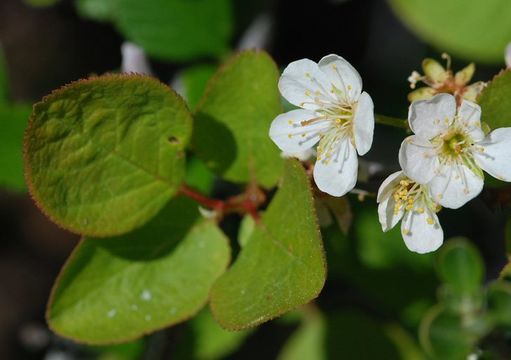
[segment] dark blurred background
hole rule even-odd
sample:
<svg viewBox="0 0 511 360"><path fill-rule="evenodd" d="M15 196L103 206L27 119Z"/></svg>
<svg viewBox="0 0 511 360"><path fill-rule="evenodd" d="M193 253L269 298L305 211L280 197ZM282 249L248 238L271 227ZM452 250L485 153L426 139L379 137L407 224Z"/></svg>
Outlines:
<svg viewBox="0 0 511 360"><path fill-rule="evenodd" d="M406 97L409 90L407 79L412 70L419 70L422 59L428 55L440 59L439 54L411 33L393 14L385 0L323 0L305 1L283 0L236 0L235 5L235 35L231 43L234 49L252 23L260 14L267 14L272 24L266 47L281 68L293 60L306 57L317 61L328 53L340 54L352 63L362 75L365 90L373 97L377 113L405 118L408 105ZM58 360L93 356L48 332L44 318L45 306L51 286L62 264L78 240L76 236L58 228L41 214L27 194L0 191L0 359L41 359ZM121 63L121 46L124 38L109 24L79 18L72 1L62 1L51 7L35 8L20 0L0 0L0 43L6 56L12 101L33 103L56 88L77 79L118 69ZM493 278L504 261L504 217L488 205L495 195L487 191L460 211L443 211L440 215L448 239L449 235L466 235L473 239L482 252L489 268L488 276ZM274 358L292 328L284 323L264 324L231 359ZM397 151L403 135L379 126L369 159L385 163L391 168L397 167ZM179 326L151 337L148 341L150 351L145 358L167 357L182 337L183 326ZM321 306L330 307L360 301L359 296L344 283L330 281L322 294ZM183 64L151 59L151 64L156 76L170 83ZM499 67L478 66L474 80L487 79L498 71ZM465 66L466 61L453 58L453 68ZM382 179L375 179L368 189L374 192ZM199 61L214 63L214 59L204 58Z"/></svg>

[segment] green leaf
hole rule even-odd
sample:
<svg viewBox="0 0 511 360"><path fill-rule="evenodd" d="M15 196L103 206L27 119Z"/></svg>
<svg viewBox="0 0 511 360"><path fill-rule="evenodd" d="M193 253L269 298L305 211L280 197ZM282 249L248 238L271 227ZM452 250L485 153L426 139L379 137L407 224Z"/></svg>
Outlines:
<svg viewBox="0 0 511 360"><path fill-rule="evenodd" d="M0 187L4 187L10 190L19 191L23 191L26 189L23 172L23 134L29 118L31 110L30 106L26 105L8 105L0 104Z"/></svg>
<svg viewBox="0 0 511 360"><path fill-rule="evenodd" d="M484 274L484 266L480 254L474 246L464 238L455 238L448 241L441 249L438 256L437 270L440 277L451 292L460 296L472 295L477 294L480 290Z"/></svg>
<svg viewBox="0 0 511 360"><path fill-rule="evenodd" d="M209 83L205 94L198 107L193 142L197 155L213 170L228 180L235 182L246 182L255 181L265 187L273 187L281 175L283 161L277 148L269 138L268 133L271 122L281 112L280 97L277 87L279 72L269 54L259 51L245 51L230 59L219 71Z"/></svg>
<svg viewBox="0 0 511 360"><path fill-rule="evenodd" d="M502 326L511 327L511 283L504 281L494 281L488 288L487 294L488 310L493 319L497 324Z"/></svg>
<svg viewBox="0 0 511 360"><path fill-rule="evenodd" d="M206 88L208 82L216 71L216 67L212 65L203 64L190 67L184 70L182 74L182 78L183 84L185 91L186 96L185 97L190 108L194 109L203 95Z"/></svg>
<svg viewBox="0 0 511 360"><path fill-rule="evenodd" d="M246 337L250 334L250 330L239 331L233 332L222 329L214 319L208 310L204 308L190 323L195 337L194 350L195 358L199 360L211 360L223 358L231 353L241 346Z"/></svg>
<svg viewBox="0 0 511 360"><path fill-rule="evenodd" d="M98 355L94 359L101 360L137 360L142 358L146 347L145 339L139 339L134 341L126 343L121 344L98 346L90 346L87 348Z"/></svg>
<svg viewBox="0 0 511 360"><path fill-rule="evenodd" d="M278 357L278 360L320 360L327 359L325 349L326 323L319 311L311 314L305 314L303 321L299 328L294 332L284 345L281 352Z"/></svg>
<svg viewBox="0 0 511 360"><path fill-rule="evenodd" d="M511 104L508 100L511 96L511 70L506 70L497 75L487 86L483 91L478 100L482 110L481 120L489 125L493 129L501 127L507 127L511 126Z"/></svg>
<svg viewBox="0 0 511 360"><path fill-rule="evenodd" d="M223 273L229 261L230 253L227 239L214 222L199 219L195 203L183 198L175 198L154 219L138 230L118 237L106 239L86 239L79 244L65 265L53 289L48 308L47 317L50 327L60 335L82 342L99 344L126 341L183 321L197 312L206 303L211 286L218 276Z"/></svg>
<svg viewBox="0 0 511 360"><path fill-rule="evenodd" d="M256 223L252 216L248 215L245 215L242 219L239 229L238 234L238 242L241 248L243 248L249 240L256 226Z"/></svg>
<svg viewBox="0 0 511 360"><path fill-rule="evenodd" d="M191 134L191 116L183 101L169 88L150 77L139 75L106 75L76 82L57 90L35 106L25 138L25 158L26 176L32 196L44 212L53 220L68 230L90 236L108 236L122 234L142 225L155 215L178 190L185 172L184 150Z"/></svg>
<svg viewBox="0 0 511 360"><path fill-rule="evenodd" d="M150 55L158 58L184 61L203 56L220 56L228 51L230 37L233 30L231 0L195 0L191 1L175 0L146 0L142 2L138 0L115 0L112 14L114 22L125 37L141 46Z"/></svg>
<svg viewBox="0 0 511 360"><path fill-rule="evenodd" d="M281 186L232 267L215 283L211 293L211 307L216 320L226 329L235 330L251 327L271 319L308 302L315 298L321 290L325 281L326 269L322 243L318 228L311 191L305 171L299 162L291 160L286 163Z"/></svg>
<svg viewBox="0 0 511 360"><path fill-rule="evenodd" d="M395 12L407 26L422 38L439 49L469 59L483 62L502 63L504 59L504 50L511 37L511 24L509 20L511 13L508 0L489 0L485 1L473 0L391 0L390 4Z"/></svg>
<svg viewBox="0 0 511 360"><path fill-rule="evenodd" d="M478 337L470 332L463 326L461 318L453 314L446 311L441 307L435 307L426 315L421 324L419 332L420 341L424 349L435 359L457 360L466 359L469 354L472 350L476 342Z"/></svg>
<svg viewBox="0 0 511 360"><path fill-rule="evenodd" d="M186 168L185 183L192 188L196 189L204 194L209 194L213 188L215 179L215 175L206 167L204 163L195 157L191 155L187 160Z"/></svg>

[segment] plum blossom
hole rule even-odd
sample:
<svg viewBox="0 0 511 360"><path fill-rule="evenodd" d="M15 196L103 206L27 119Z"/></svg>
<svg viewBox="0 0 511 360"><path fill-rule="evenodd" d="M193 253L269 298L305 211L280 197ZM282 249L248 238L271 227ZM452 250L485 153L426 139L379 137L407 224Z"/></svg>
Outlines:
<svg viewBox="0 0 511 360"><path fill-rule="evenodd" d="M511 181L511 128L499 128L486 135L481 128L481 108L474 103L464 99L458 109L454 96L447 94L438 94L430 100L423 100L412 103L409 110L409 126L415 135L410 136L403 141L399 154L399 161L404 172L414 181L420 184L428 185L434 201L445 207L455 209L460 207L480 193L483 187L484 174L482 170L503 181Z"/></svg>
<svg viewBox="0 0 511 360"><path fill-rule="evenodd" d="M457 97L459 104L462 98L473 102L484 88L486 84L481 81L468 85L475 71L475 65L472 63L454 74L450 67L451 60L449 55L444 53L441 57L447 60L447 66L445 68L435 60L430 58L424 59L422 63L423 75L414 70L408 79L411 88L416 90L409 93L408 98L410 102L421 100L431 99L435 95L441 93L450 93ZM415 89L417 83L423 82L427 86Z"/></svg>
<svg viewBox="0 0 511 360"><path fill-rule="evenodd" d="M401 230L402 236L408 249L421 254L434 251L439 248L443 241L443 232L436 214L442 207L432 200L427 186L419 184L407 177L403 171L399 171L390 175L382 184L379 189L377 197L378 204L378 214L380 223L384 232L392 229L401 219Z"/></svg>
<svg viewBox="0 0 511 360"><path fill-rule="evenodd" d="M374 128L373 102L370 96L362 90L362 81L358 72L342 57L333 54L323 57L318 64L306 58L290 63L284 71L279 81L279 91L292 104L301 108L287 112L276 117L272 123L269 133L270 137L283 152L294 154L313 148L317 144L317 153L313 176L319 189L333 196L342 196L354 188L357 179L358 161L357 154L362 155L368 152L372 144Z"/></svg>

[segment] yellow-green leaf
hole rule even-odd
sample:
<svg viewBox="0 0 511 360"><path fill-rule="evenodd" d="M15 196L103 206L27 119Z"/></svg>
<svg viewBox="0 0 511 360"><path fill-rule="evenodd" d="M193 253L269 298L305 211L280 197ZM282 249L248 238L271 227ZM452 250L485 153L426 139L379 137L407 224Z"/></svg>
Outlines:
<svg viewBox="0 0 511 360"><path fill-rule="evenodd" d="M233 266L215 283L211 295L211 305L214 316L223 327L230 330L236 330L254 326L307 303L316 297L322 289L326 274L326 267L321 239L318 228L311 191L306 174L300 163L290 159L286 164L281 186L271 203L242 249L240 254Z"/></svg>
<svg viewBox="0 0 511 360"><path fill-rule="evenodd" d="M173 200L152 220L143 227L128 234L108 239L86 239L81 242L68 260L57 280L48 306L47 317L50 327L60 335L82 342L96 344L126 341L186 320L200 310L207 301L211 285L224 271L230 259L228 240L213 221L200 219L195 203L179 197Z"/></svg>
<svg viewBox="0 0 511 360"><path fill-rule="evenodd" d="M109 236L122 234L142 225L155 215L176 192L181 183L185 170L184 150L191 134L192 118L182 99L169 88L151 77L137 75L105 75L75 82L56 91L35 106L25 137L25 161L26 177L31 194L43 211L53 220L68 230L90 236Z"/></svg>

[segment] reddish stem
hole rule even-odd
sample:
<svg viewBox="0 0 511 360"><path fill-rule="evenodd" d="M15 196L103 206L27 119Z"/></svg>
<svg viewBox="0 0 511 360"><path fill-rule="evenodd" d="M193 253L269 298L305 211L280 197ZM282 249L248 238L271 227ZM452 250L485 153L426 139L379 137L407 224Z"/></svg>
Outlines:
<svg viewBox="0 0 511 360"><path fill-rule="evenodd" d="M194 189L184 184L180 187L180 194L188 197L194 200L203 206L218 212L218 218L220 219L227 213L236 212L242 214L249 214L258 223L260 219L257 209L265 200L265 195L260 189L252 187L248 187L245 193L231 197L225 201L208 197L200 193Z"/></svg>
<svg viewBox="0 0 511 360"><path fill-rule="evenodd" d="M221 200L210 198L200 193L186 185L182 184L180 189L180 193L194 200L200 204L211 209L216 210L223 210L225 207L225 202Z"/></svg>

